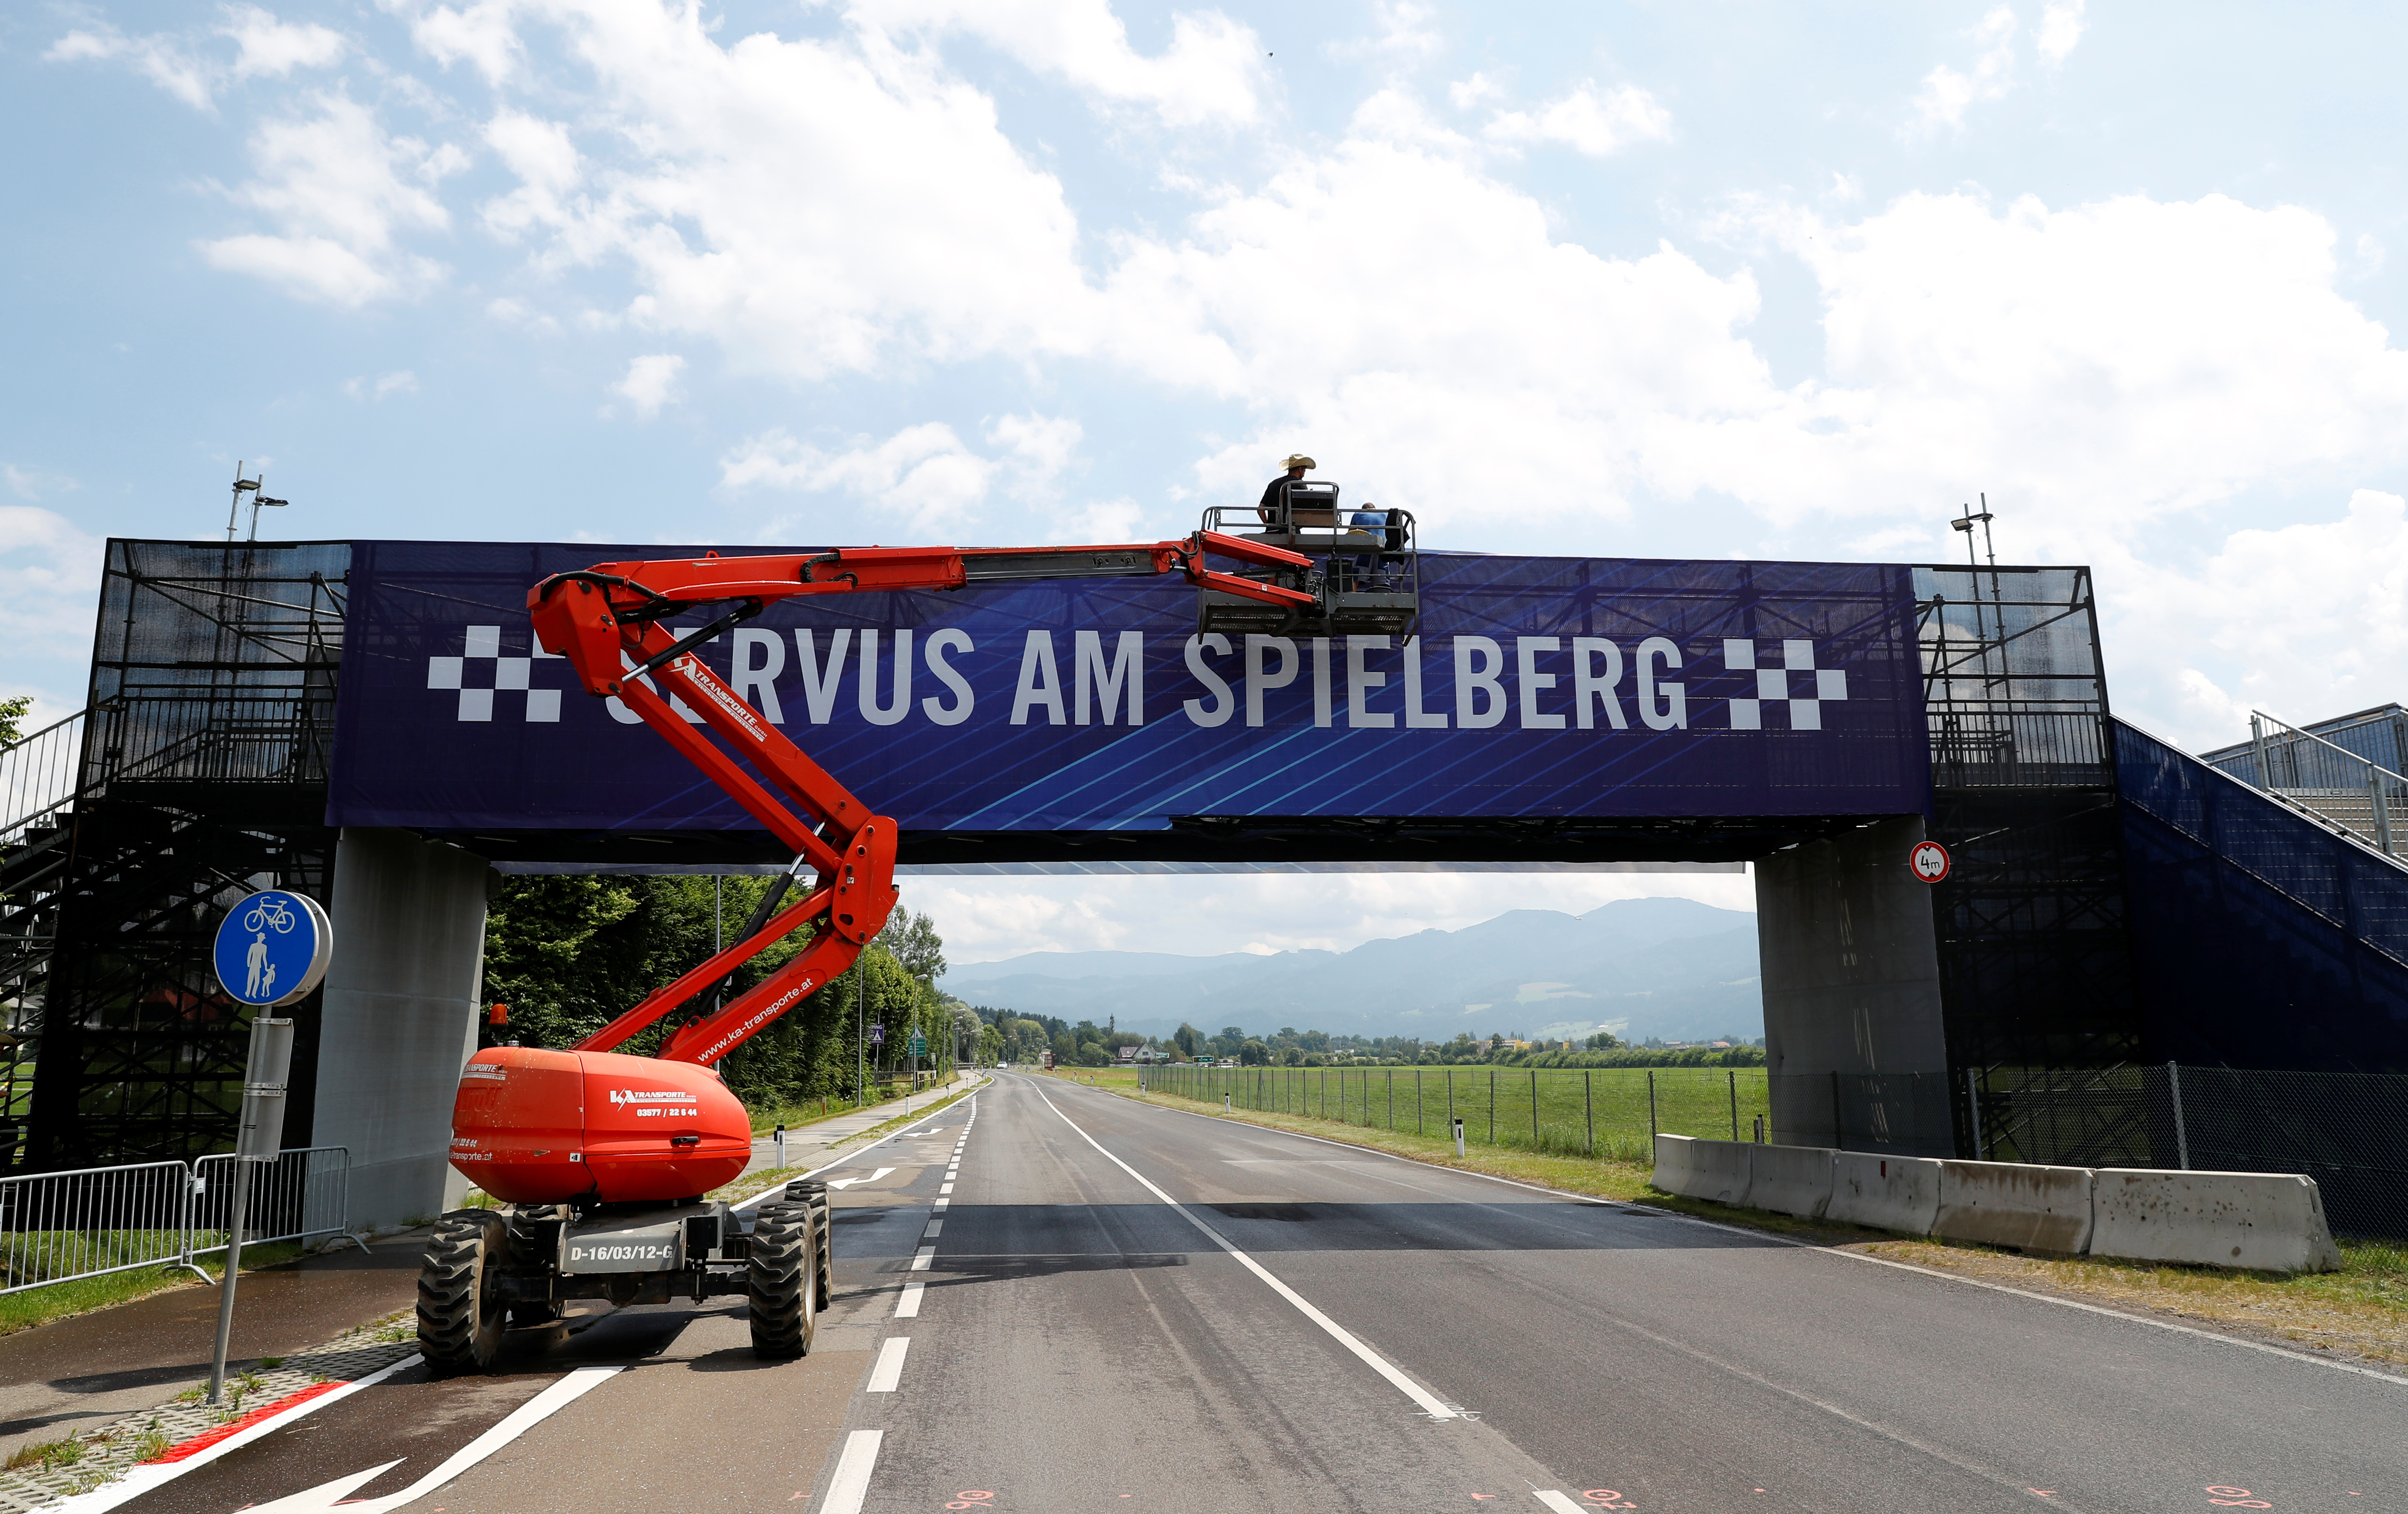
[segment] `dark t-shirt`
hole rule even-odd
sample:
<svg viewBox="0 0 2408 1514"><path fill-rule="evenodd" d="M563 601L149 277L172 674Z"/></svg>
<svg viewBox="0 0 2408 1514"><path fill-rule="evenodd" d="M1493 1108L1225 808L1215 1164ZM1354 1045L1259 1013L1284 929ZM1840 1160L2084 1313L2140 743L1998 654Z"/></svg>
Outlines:
<svg viewBox="0 0 2408 1514"><path fill-rule="evenodd" d="M1280 501L1284 488L1291 480L1283 474L1271 481L1265 489L1258 507L1258 511L1267 524L1277 521Z"/></svg>

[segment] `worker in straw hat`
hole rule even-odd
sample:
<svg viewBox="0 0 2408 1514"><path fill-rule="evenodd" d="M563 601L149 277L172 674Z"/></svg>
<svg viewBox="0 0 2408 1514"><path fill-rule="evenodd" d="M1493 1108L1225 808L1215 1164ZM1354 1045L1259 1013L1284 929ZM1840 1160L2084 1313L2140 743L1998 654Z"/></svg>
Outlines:
<svg viewBox="0 0 2408 1514"><path fill-rule="evenodd" d="M1285 472L1267 485L1258 507L1258 514L1265 525L1277 525L1282 518L1282 493L1288 484L1301 480L1308 470L1317 466L1315 460L1302 453L1289 454L1282 465Z"/></svg>

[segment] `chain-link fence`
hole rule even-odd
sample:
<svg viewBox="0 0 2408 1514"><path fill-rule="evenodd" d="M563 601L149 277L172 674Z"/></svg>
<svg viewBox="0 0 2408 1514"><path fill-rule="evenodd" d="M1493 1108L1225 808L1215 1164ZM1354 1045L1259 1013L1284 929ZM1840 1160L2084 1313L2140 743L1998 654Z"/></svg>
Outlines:
<svg viewBox="0 0 2408 1514"><path fill-rule="evenodd" d="M1985 1160L2082 1165L2302 1174L2317 1180L2329 1221L2338 1235L2408 1239L2408 1074L2363 1074L2213 1068L2169 1064L2078 1072L2001 1069L1970 1077L1967 1091L1975 1119L1975 1155Z"/></svg>
<svg viewBox="0 0 2408 1514"><path fill-rule="evenodd" d="M1147 1088L1196 1101L1445 1138L1455 1119L1463 1120L1467 1143L1652 1162L1653 1136L1659 1132L1725 1139L1754 1139L1757 1121L1769 1113L1764 1068L1580 1069L1501 1067L1199 1067L1184 1064L1155 1067L1145 1074Z"/></svg>
<svg viewBox="0 0 2408 1514"><path fill-rule="evenodd" d="M1900 1155L1929 1156L1956 1153L1955 1115L1964 1092L1947 1073L1776 1074L1768 1078L1773 1139L1777 1143Z"/></svg>

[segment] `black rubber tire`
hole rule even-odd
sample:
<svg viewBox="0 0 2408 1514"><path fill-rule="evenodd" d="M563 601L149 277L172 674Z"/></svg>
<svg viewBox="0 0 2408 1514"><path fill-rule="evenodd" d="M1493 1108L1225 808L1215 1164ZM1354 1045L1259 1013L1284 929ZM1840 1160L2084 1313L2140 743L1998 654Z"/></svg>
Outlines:
<svg viewBox="0 0 2408 1514"><path fill-rule="evenodd" d="M775 1204L759 1208L747 1248L747 1278L751 1336L754 1356L767 1360L787 1360L808 1355L815 1335L817 1313L812 1296L814 1217L808 1204Z"/></svg>
<svg viewBox="0 0 2408 1514"><path fill-rule="evenodd" d="M787 1185L786 1195L789 1202L808 1204L812 1212L815 1259L816 1309L823 1312L832 1306L832 1230L828 1192L824 1182L817 1179L800 1179Z"/></svg>
<svg viewBox="0 0 2408 1514"><path fill-rule="evenodd" d="M502 1303L489 1296L488 1280L507 1255L509 1241L503 1218L492 1211L470 1209L448 1213L437 1222L423 1257L418 1283L416 1316L420 1349L433 1375L440 1377L489 1369L499 1356L506 1311Z"/></svg>

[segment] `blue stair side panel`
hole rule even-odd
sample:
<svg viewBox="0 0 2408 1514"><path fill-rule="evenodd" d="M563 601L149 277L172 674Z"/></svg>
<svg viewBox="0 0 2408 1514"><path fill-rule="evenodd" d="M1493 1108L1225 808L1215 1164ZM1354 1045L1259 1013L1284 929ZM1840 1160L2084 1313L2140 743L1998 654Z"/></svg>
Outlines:
<svg viewBox="0 0 2408 1514"><path fill-rule="evenodd" d="M2408 1072L2408 870L2322 828L2279 803L2120 721L2111 721L2127 864L2129 920L2148 1060L2196 1065L2341 1072Z"/></svg>

